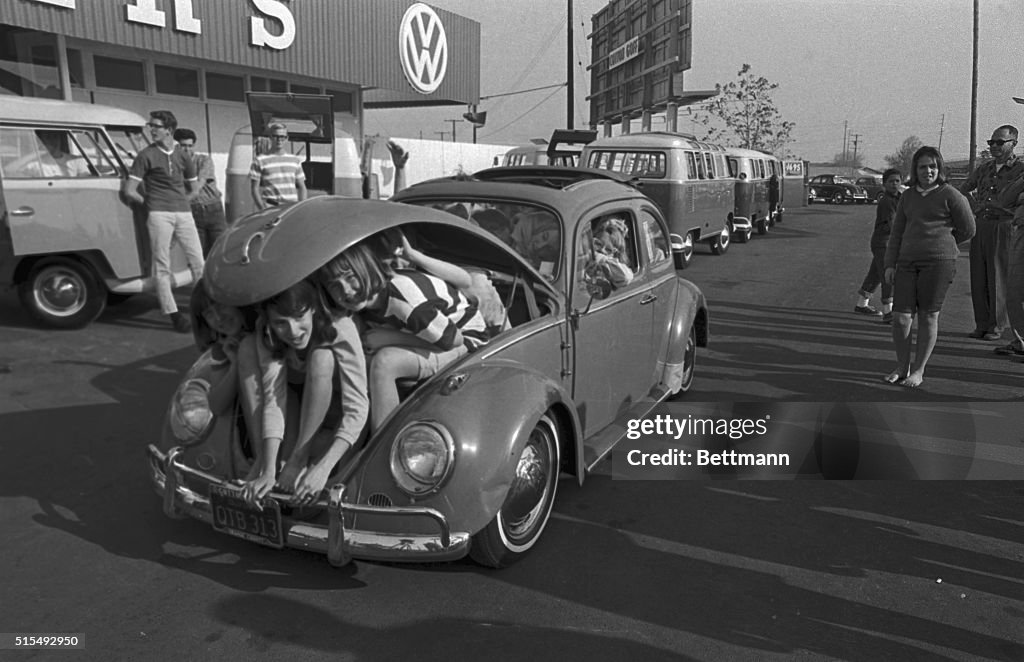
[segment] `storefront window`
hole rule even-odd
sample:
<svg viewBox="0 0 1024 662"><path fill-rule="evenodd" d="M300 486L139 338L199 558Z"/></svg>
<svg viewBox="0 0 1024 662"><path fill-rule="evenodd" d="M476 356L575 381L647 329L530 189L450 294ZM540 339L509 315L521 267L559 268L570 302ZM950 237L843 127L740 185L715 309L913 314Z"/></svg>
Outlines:
<svg viewBox="0 0 1024 662"><path fill-rule="evenodd" d="M193 97L199 97L199 74L197 70L174 67L163 65L155 65L156 91L161 94L166 94Z"/></svg>
<svg viewBox="0 0 1024 662"><path fill-rule="evenodd" d="M319 87L314 86L298 85L294 83L290 85L290 92L296 94L304 94L319 95L321 92Z"/></svg>
<svg viewBox="0 0 1024 662"><path fill-rule="evenodd" d="M205 77L206 81L206 95L208 99L238 102L245 102L245 87L243 77L211 72L207 72Z"/></svg>
<svg viewBox="0 0 1024 662"><path fill-rule="evenodd" d="M4 25L0 25L0 92L29 97L38 97L61 98L60 79L57 63L57 52L55 36L46 33Z"/></svg>
<svg viewBox="0 0 1024 662"><path fill-rule="evenodd" d="M142 62L96 55L93 59L97 86L101 87L144 92L146 91L144 66Z"/></svg>
<svg viewBox="0 0 1024 662"><path fill-rule="evenodd" d="M342 112L347 112L351 113L353 109L353 97L352 93L338 90L327 90L326 93L332 97L332 108L335 113Z"/></svg>
<svg viewBox="0 0 1024 662"><path fill-rule="evenodd" d="M288 89L287 81L279 79L268 78L259 76L250 76L250 90L256 92L263 92L286 93Z"/></svg>

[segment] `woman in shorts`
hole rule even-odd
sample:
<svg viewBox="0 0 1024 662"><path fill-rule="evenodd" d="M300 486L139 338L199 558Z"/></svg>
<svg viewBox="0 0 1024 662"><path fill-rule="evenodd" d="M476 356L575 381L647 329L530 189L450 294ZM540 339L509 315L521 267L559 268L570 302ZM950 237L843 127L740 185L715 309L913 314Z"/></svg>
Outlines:
<svg viewBox="0 0 1024 662"><path fill-rule="evenodd" d="M969 240L975 233L974 217L966 198L943 179L944 162L940 153L935 147L923 146L913 156L910 186L898 203L885 256L885 281L894 285L893 322L892 330L897 358L896 369L884 377L884 381L913 388L922 385L925 367L936 345L939 314L947 291L955 275L959 243ZM918 337L912 365L911 356L913 317L916 313L918 322Z"/></svg>

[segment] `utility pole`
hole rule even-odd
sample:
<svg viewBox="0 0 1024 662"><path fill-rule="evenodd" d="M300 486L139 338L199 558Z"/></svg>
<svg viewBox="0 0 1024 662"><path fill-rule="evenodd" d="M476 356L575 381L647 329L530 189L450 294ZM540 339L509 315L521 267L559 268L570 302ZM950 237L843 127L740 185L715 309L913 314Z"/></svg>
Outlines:
<svg viewBox="0 0 1024 662"><path fill-rule="evenodd" d="M844 121L844 133L842 153L842 159L844 163L847 157L848 125L848 121Z"/></svg>
<svg viewBox="0 0 1024 662"><path fill-rule="evenodd" d="M943 113L941 118L938 145L937 149L941 152L942 139L943 135L944 127L944 120L945 114Z"/></svg>
<svg viewBox="0 0 1024 662"><path fill-rule="evenodd" d="M566 58L567 74L567 120L566 128L572 130L574 127L574 80L573 57L573 0L567 0L568 5Z"/></svg>
<svg viewBox="0 0 1024 662"><path fill-rule="evenodd" d="M852 163L855 168L857 161L857 155L859 138L862 134L851 134L853 138L853 158Z"/></svg>
<svg viewBox="0 0 1024 662"><path fill-rule="evenodd" d="M443 131L435 131L434 133L439 136L441 141L443 142L444 140L444 136L449 132Z"/></svg>
<svg viewBox="0 0 1024 662"><path fill-rule="evenodd" d="M977 98L978 76L978 55L979 33L979 0L974 0L973 5L973 48L972 71L971 114L970 140L969 171L972 173L975 167L977 147Z"/></svg>
<svg viewBox="0 0 1024 662"><path fill-rule="evenodd" d="M452 137L452 141L456 143L456 123L462 121L461 119L447 119L443 121L451 122L452 126L452 132L451 130Z"/></svg>

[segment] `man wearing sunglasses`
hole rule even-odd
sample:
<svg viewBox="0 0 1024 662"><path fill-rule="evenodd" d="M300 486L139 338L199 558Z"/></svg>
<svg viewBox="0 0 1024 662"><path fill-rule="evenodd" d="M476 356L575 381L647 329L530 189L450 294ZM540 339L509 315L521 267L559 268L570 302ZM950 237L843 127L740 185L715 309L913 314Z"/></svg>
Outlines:
<svg viewBox="0 0 1024 662"><path fill-rule="evenodd" d="M968 336L991 341L1000 340L1006 327L1012 328L1013 336L1009 344L995 348L996 354L1024 356L1024 313L1016 312L1015 319L1008 319L1007 291L1010 227L1017 205L1018 198L1024 190L1024 164L1013 152L1018 136L1018 130L1009 124L997 127L988 143L991 159L977 166L959 190L970 198L976 218L977 231L970 245L970 276L975 328Z"/></svg>
<svg viewBox="0 0 1024 662"><path fill-rule="evenodd" d="M168 316L174 329L182 333L190 332L189 319L178 310L173 293L174 281L170 259L170 248L172 241L177 240L185 252L193 284L201 278L204 265L201 243L193 217L190 201L196 189L197 173L193 159L176 144L173 135L177 125L176 117L167 109L150 112L150 120L147 125L153 143L140 151L134 160L128 178L124 181L122 192L129 202L145 206L152 259L152 267L161 311ZM144 196L138 191L143 184Z"/></svg>

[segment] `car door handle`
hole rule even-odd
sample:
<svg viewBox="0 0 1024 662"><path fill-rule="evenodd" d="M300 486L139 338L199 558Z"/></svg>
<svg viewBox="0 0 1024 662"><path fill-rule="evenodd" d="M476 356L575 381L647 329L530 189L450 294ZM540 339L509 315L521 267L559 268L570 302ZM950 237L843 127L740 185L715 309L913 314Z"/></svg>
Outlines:
<svg viewBox="0 0 1024 662"><path fill-rule="evenodd" d="M646 305L652 303L657 300L657 296L649 294L640 300L640 305Z"/></svg>
<svg viewBox="0 0 1024 662"><path fill-rule="evenodd" d="M32 216L35 212L33 208L25 206L16 209L10 210L10 216Z"/></svg>

